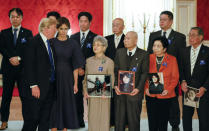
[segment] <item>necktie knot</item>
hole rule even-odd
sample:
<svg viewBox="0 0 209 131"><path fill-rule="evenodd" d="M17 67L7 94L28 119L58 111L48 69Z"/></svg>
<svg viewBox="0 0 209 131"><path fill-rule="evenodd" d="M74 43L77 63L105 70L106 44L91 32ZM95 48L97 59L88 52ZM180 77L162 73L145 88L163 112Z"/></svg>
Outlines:
<svg viewBox="0 0 209 131"><path fill-rule="evenodd" d="M16 32L19 30L16 28L14 28L13 31Z"/></svg>
<svg viewBox="0 0 209 131"><path fill-rule="evenodd" d="M129 57L133 56L132 55L132 52L129 52Z"/></svg>
<svg viewBox="0 0 209 131"><path fill-rule="evenodd" d="M166 32L163 32L163 37L167 38L166 37Z"/></svg>

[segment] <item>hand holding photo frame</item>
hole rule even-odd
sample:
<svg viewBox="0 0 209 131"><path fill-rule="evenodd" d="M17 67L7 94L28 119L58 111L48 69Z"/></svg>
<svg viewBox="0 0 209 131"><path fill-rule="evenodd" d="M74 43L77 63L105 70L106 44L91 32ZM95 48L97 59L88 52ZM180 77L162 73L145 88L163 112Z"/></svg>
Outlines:
<svg viewBox="0 0 209 131"><path fill-rule="evenodd" d="M130 94L133 90L135 87L135 72L131 71L123 71L119 70L118 77L118 87L120 91L121 94Z"/></svg>
<svg viewBox="0 0 209 131"><path fill-rule="evenodd" d="M88 73L86 82L87 84L87 92L90 97L100 97L104 96L107 97L111 97L112 91L112 86L111 75L95 74L89 74Z"/></svg>
<svg viewBox="0 0 209 131"><path fill-rule="evenodd" d="M188 90L184 95L184 105L186 105L192 107L199 108L199 99L200 98L196 97L196 95L199 91L199 89L187 86Z"/></svg>

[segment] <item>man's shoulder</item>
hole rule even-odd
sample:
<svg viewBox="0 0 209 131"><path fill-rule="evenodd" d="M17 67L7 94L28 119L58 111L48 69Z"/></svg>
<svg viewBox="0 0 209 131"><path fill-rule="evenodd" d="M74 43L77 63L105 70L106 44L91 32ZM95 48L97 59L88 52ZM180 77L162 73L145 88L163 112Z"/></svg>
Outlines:
<svg viewBox="0 0 209 131"><path fill-rule="evenodd" d="M114 38L114 34L112 34L104 37L108 40L110 40L108 39Z"/></svg>
<svg viewBox="0 0 209 131"><path fill-rule="evenodd" d="M175 31L173 30L174 33L177 37L186 38L186 36L184 34L177 31Z"/></svg>
<svg viewBox="0 0 209 131"><path fill-rule="evenodd" d="M151 31L150 36L154 36L159 34L160 32L161 34L161 30L157 30L159 31L152 32Z"/></svg>
<svg viewBox="0 0 209 131"><path fill-rule="evenodd" d="M74 39L75 38L79 37L80 32L78 32L76 33L71 35L70 38Z"/></svg>
<svg viewBox="0 0 209 131"><path fill-rule="evenodd" d="M23 30L23 32L28 32L26 33L30 32L31 34L32 31L26 28L22 27L21 26L21 30Z"/></svg>
<svg viewBox="0 0 209 131"><path fill-rule="evenodd" d="M137 47L136 52L139 52L145 55L148 55L148 52L142 49Z"/></svg>
<svg viewBox="0 0 209 131"><path fill-rule="evenodd" d="M97 36L97 34L91 31L89 31L88 35L93 36L93 37Z"/></svg>
<svg viewBox="0 0 209 131"><path fill-rule="evenodd" d="M12 27L4 29L0 32L3 34L11 31L12 29Z"/></svg>

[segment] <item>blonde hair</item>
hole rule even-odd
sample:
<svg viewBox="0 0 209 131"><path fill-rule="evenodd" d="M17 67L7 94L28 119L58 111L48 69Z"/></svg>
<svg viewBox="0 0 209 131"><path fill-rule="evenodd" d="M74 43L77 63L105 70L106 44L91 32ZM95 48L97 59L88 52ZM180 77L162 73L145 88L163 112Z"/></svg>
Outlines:
<svg viewBox="0 0 209 131"><path fill-rule="evenodd" d="M56 25L57 23L57 21L53 19L48 18L45 18L41 19L39 26L39 34L41 31L42 33L44 28L48 28L52 25Z"/></svg>

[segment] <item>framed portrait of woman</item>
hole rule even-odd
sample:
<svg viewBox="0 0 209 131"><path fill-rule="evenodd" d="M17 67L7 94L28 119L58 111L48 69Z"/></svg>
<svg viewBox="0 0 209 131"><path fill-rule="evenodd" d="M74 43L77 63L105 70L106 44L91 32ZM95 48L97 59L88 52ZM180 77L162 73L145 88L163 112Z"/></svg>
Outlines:
<svg viewBox="0 0 209 131"><path fill-rule="evenodd" d="M131 71L123 71L119 70L118 77L118 87L120 91L121 94L130 94L133 90L135 87L135 72Z"/></svg>
<svg viewBox="0 0 209 131"><path fill-rule="evenodd" d="M161 94L162 93L164 89L164 85L163 74L162 72L157 72L159 73L149 73L149 93L152 94Z"/></svg>
<svg viewBox="0 0 209 131"><path fill-rule="evenodd" d="M87 77L87 91L89 96L92 97L100 97L104 96L107 97L111 97L112 92L111 75L95 74L88 74Z"/></svg>

